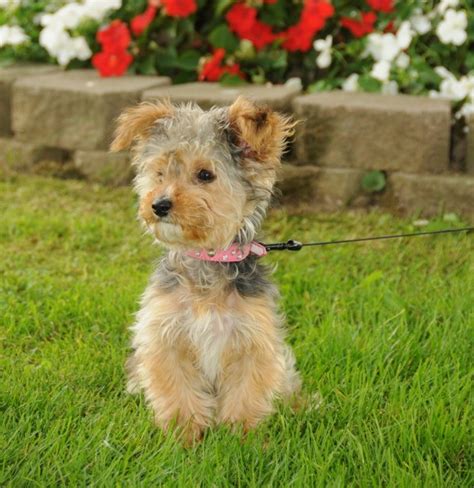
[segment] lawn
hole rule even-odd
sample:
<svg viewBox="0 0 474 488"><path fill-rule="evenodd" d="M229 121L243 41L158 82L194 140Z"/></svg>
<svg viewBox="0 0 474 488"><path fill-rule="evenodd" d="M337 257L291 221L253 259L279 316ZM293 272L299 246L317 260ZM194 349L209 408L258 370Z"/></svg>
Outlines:
<svg viewBox="0 0 474 488"><path fill-rule="evenodd" d="M140 229L135 219L136 203L130 189L107 189L81 182L17 177L0 183L0 328L1 346L0 409L0 485L16 487L45 486L251 486L344 487L349 486L470 487L474 485L472 447L472 359L474 328L474 235L452 235L310 249L294 253L275 253L264 259L276 265L275 278L283 292L281 306L288 318L288 339L294 349L307 393L319 392L322 400L318 410L295 413L283 408L244 441L223 428L211 430L201 444L187 451L155 429L143 399L125 394L123 365L127 352L130 325L141 293L160 251ZM325 239L414 231L413 219L402 219L378 212L289 216L279 209L268 219L265 229L266 241ZM429 222L426 230L463 225L453 215Z"/></svg>

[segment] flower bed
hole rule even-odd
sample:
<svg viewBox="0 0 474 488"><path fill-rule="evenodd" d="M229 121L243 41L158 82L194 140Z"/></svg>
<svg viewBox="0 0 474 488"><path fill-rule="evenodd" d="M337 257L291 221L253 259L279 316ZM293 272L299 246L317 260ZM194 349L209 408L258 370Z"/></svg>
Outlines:
<svg viewBox="0 0 474 488"><path fill-rule="evenodd" d="M252 83L302 83L310 92L341 88L348 91L423 94L451 99L459 116L474 112L474 13L469 0L442 0L431 5L424 1L362 0L347 2L343 0L251 0L245 1L217 0L93 0L63 1L59 0L0 0L0 63L19 60L48 61L72 68L92 65L104 76L120 76L128 70L138 73L169 75L177 83L195 80L218 81L225 84Z"/></svg>

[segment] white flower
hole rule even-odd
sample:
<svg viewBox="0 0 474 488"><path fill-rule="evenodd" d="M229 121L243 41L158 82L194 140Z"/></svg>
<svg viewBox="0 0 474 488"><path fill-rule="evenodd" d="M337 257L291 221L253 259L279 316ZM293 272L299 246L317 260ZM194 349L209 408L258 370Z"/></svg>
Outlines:
<svg viewBox="0 0 474 488"><path fill-rule="evenodd" d="M73 38L69 36L67 41L57 50L56 55L59 65L66 66L73 59L78 59L85 60L89 58L92 54L87 44L86 40L82 37Z"/></svg>
<svg viewBox="0 0 474 488"><path fill-rule="evenodd" d="M455 79L454 75L448 70L445 67L441 66L437 66L439 67L435 67L434 70L441 78L446 79Z"/></svg>
<svg viewBox="0 0 474 488"><path fill-rule="evenodd" d="M381 93L387 95L394 95L398 94L398 85L396 81L388 81L382 85Z"/></svg>
<svg viewBox="0 0 474 488"><path fill-rule="evenodd" d="M400 50L405 50L410 46L414 33L411 27L410 22L404 20L401 24L396 34L396 38L398 46L399 46Z"/></svg>
<svg viewBox="0 0 474 488"><path fill-rule="evenodd" d="M61 46L69 42L69 35L61 26L55 25L50 25L41 31L39 38L39 44L47 50L51 55L56 57L58 51L60 50Z"/></svg>
<svg viewBox="0 0 474 488"><path fill-rule="evenodd" d="M72 45L74 49L75 53L74 57L80 60L85 60L89 59L92 55L92 53L88 45L86 39L82 36L72 38Z"/></svg>
<svg viewBox="0 0 474 488"><path fill-rule="evenodd" d="M457 117L467 117L473 115L474 115L474 98L472 103L465 103L462 107L456 114Z"/></svg>
<svg viewBox="0 0 474 488"><path fill-rule="evenodd" d="M458 7L459 3L459 0L441 0L441 1L435 9L436 12L443 14L446 10L450 8L454 8Z"/></svg>
<svg viewBox="0 0 474 488"><path fill-rule="evenodd" d="M19 45L29 40L29 37L25 33L21 27L17 26L12 26L4 25L0 27L0 48L9 45Z"/></svg>
<svg viewBox="0 0 474 488"><path fill-rule="evenodd" d="M41 31L39 42L49 53L57 59L59 64L63 66L67 65L72 59L79 59L84 60L88 59L93 55L84 37L78 37L74 38L69 35L67 31L57 26L49 26Z"/></svg>
<svg viewBox="0 0 474 488"><path fill-rule="evenodd" d="M467 96L469 92L468 87L462 80L452 80L446 79L441 82L440 87L440 93L442 97L450 99L454 101L458 101L463 100Z"/></svg>
<svg viewBox="0 0 474 488"><path fill-rule="evenodd" d="M376 62L373 66L370 74L374 78L378 80L383 82L388 81L390 73L391 65L392 64L388 61L383 60Z"/></svg>
<svg viewBox="0 0 474 488"><path fill-rule="evenodd" d="M443 98L455 101L460 101L466 99L474 102L474 73L462 77L458 79L444 67L436 67L435 72L444 79L441 81L439 92L433 91L429 92L431 97L439 98Z"/></svg>
<svg viewBox="0 0 474 488"><path fill-rule="evenodd" d="M0 8L16 7L20 5L21 0L0 0Z"/></svg>
<svg viewBox="0 0 474 488"><path fill-rule="evenodd" d="M297 77L292 77L287 80L284 85L289 88L294 89L298 91L301 91L303 87L302 81L301 78Z"/></svg>
<svg viewBox="0 0 474 488"><path fill-rule="evenodd" d="M122 4L122 0L103 0L99 1L95 0L86 0L83 5L84 11L88 17L92 18L96 20L101 21L107 12L112 10L116 10L120 8Z"/></svg>
<svg viewBox="0 0 474 488"><path fill-rule="evenodd" d="M399 67L407 67L409 63L409 57L402 51L408 48L412 40L414 33L409 22L405 20L400 26L396 35L389 33L382 34L378 33L373 33L368 36L368 40L366 52L371 55L376 62L372 67L371 76L383 82L388 81L392 62L396 60Z"/></svg>
<svg viewBox="0 0 474 488"><path fill-rule="evenodd" d="M323 69L329 67L332 61L331 52L333 38L330 34L324 39L319 39L315 41L313 45L314 49L320 53L316 59L316 63L318 67Z"/></svg>
<svg viewBox="0 0 474 488"><path fill-rule="evenodd" d="M467 38L466 27L467 29L467 16L465 10L457 11L452 9L448 9L443 20L437 25L436 33L443 44L453 44L457 46L463 45Z"/></svg>
<svg viewBox="0 0 474 488"><path fill-rule="evenodd" d="M45 14L41 15L40 22L44 27L40 34L40 43L48 52L51 56L56 58L58 63L65 66L73 59L85 60L91 57L92 53L84 37L72 37L69 32L70 29L74 29L84 20L90 18L100 22L109 11L120 8L122 4L122 0L85 0L85 3L71 2L68 3L52 14Z"/></svg>
<svg viewBox="0 0 474 488"><path fill-rule="evenodd" d="M318 55L316 59L316 63L319 68L324 69L330 66L332 59L330 51L323 51Z"/></svg>
<svg viewBox="0 0 474 488"><path fill-rule="evenodd" d="M431 27L431 23L428 17L423 14L422 10L419 8L414 10L414 12L410 19L409 19L411 26L418 34L423 35L430 31Z"/></svg>
<svg viewBox="0 0 474 488"><path fill-rule="evenodd" d="M397 39L394 34L390 33L385 34L373 33L368 36L367 51L374 59L376 61L393 61L400 51Z"/></svg>
<svg viewBox="0 0 474 488"><path fill-rule="evenodd" d="M84 15L84 6L76 3L71 3L64 6L55 13L53 17L53 21L61 25L65 28L69 29L73 29L77 27L83 19Z"/></svg>
<svg viewBox="0 0 474 488"><path fill-rule="evenodd" d="M398 56L395 61L395 63L398 68L405 69L409 66L410 62L410 58L405 52L401 52Z"/></svg>
<svg viewBox="0 0 474 488"><path fill-rule="evenodd" d="M400 26L396 35L389 33L382 34L378 33L373 33L368 36L368 41L366 51L368 53L373 57L375 61L387 61L391 62L398 56L400 52L408 48L412 40L414 32L411 27L409 22L405 21Z"/></svg>
<svg viewBox="0 0 474 488"><path fill-rule="evenodd" d="M359 75L354 73L353 73L346 79L342 85L342 89L345 91L350 92L354 92L358 91L359 86L358 83Z"/></svg>

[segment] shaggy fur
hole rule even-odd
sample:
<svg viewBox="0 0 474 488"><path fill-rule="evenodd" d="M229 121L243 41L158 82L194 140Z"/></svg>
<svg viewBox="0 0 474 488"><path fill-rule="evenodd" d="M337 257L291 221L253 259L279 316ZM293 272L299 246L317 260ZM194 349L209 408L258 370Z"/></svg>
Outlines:
<svg viewBox="0 0 474 488"><path fill-rule="evenodd" d="M281 317L276 310L277 290L268 280L266 269L252 255L239 263L224 263L199 261L185 254L187 250L204 248L210 250L225 248L234 242L245 244L254 239L267 210L286 140L292 133L294 124L285 117L240 98L232 106L204 111L194 105L173 106L168 102L140 105L125 112L120 118L112 150L121 150L133 146L136 170L135 187L140 199L139 216L151 234L168 249L143 296L133 329L132 354L127 363L130 392L143 391L154 412L156 423L165 430L174 425L187 443L200 438L204 430L215 423L241 424L245 430L252 428L273 411L274 400L289 398L299 390L300 384L292 352L285 343ZM151 206L164 197L173 204L169 214L158 218ZM198 176L203 169L212 175L211 181L202 181Z"/></svg>

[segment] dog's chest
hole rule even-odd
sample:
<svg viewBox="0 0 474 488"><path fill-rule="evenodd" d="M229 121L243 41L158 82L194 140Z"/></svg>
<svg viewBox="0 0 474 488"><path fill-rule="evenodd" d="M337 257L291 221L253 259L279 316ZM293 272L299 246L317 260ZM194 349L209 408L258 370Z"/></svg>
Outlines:
<svg viewBox="0 0 474 488"><path fill-rule="evenodd" d="M238 319L229 311L223 311L216 308L210 307L208 311L195 315L191 313L186 326L188 336L197 354L199 365L203 373L210 382L214 382L217 378L221 368L222 357L226 348L231 347L236 334L237 325Z"/></svg>

